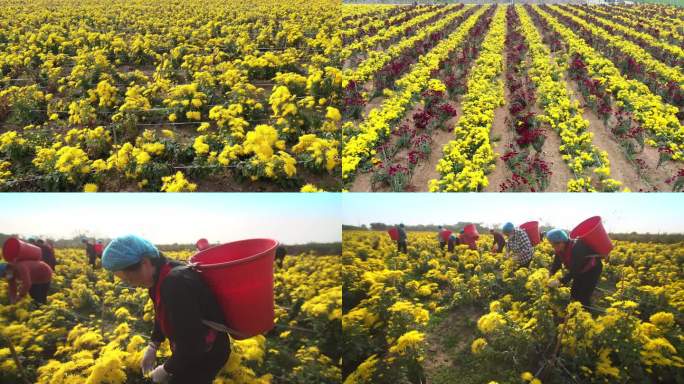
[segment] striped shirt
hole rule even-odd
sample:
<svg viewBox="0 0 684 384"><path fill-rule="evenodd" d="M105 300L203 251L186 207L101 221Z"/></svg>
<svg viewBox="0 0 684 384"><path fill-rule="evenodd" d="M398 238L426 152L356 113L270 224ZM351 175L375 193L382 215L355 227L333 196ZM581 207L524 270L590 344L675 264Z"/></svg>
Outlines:
<svg viewBox="0 0 684 384"><path fill-rule="evenodd" d="M518 228L514 228L508 240L507 245L508 249L512 254L514 260L523 265L528 263L532 258L534 250L527 234L523 229Z"/></svg>

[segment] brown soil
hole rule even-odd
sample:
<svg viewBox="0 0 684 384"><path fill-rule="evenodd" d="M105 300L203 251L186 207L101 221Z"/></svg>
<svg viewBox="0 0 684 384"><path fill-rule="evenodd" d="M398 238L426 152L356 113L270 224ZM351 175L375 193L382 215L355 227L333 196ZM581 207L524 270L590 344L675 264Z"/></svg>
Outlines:
<svg viewBox="0 0 684 384"><path fill-rule="evenodd" d="M439 178L440 174L436 171L436 166L443 155L442 148L449 142L454 139L454 133L440 129L435 129L432 133L431 151L428 159L417 164L414 170L412 178L409 184L410 191L415 192L428 192L428 185L430 180ZM451 127L455 126L461 114L460 103L456 108L458 112L458 116L448 121L446 126Z"/></svg>
<svg viewBox="0 0 684 384"><path fill-rule="evenodd" d="M384 96L379 96L372 99L365 105L364 110L362 115L364 119L367 117L371 110L372 110L381 106L384 100Z"/></svg>
<svg viewBox="0 0 684 384"><path fill-rule="evenodd" d="M546 139L542 150L543 158L549 165L552 174L549 181L549 185L545 191L546 192L565 192L567 189L567 183L572 177L571 172L564 162L561 154L559 150L561 143L560 138L556 132L549 128L547 130ZM544 112L536 105L530 110L538 115Z"/></svg>
<svg viewBox="0 0 684 384"><path fill-rule="evenodd" d="M669 161L658 166L659 156L658 150L656 148L645 146L643 151L637 155L637 158L643 160L646 164L646 168L642 172L645 178L650 181L652 185L662 192L668 192L673 188L664 181L676 174L679 168L675 162Z"/></svg>
<svg viewBox="0 0 684 384"><path fill-rule="evenodd" d="M373 192L372 187L371 181L372 175L372 171L365 173L359 173L355 176L354 181L352 185L349 189L350 192Z"/></svg>
<svg viewBox="0 0 684 384"><path fill-rule="evenodd" d="M459 361L453 358L458 352L469 348L474 336L475 327L472 327L469 323L477 320L482 314L482 310L467 307L453 311L444 320L428 333L426 341L428 355L425 359L423 364L425 371L427 383L431 382L430 377L441 368L450 367L458 367ZM458 336L456 344L448 348L445 344L445 339L449 339Z"/></svg>
<svg viewBox="0 0 684 384"><path fill-rule="evenodd" d="M490 132L490 141L494 151L495 161L495 169L488 176L489 183L484 192L499 192L501 184L512 174L506 165L500 158L509 144L514 141L515 136L514 132L509 129L508 124L510 117L507 104L503 104L505 105L495 109L494 114L494 119L492 124L492 128ZM508 89L504 84L504 97L506 101L510 100L510 94ZM504 60L504 68L506 68L505 58Z"/></svg>

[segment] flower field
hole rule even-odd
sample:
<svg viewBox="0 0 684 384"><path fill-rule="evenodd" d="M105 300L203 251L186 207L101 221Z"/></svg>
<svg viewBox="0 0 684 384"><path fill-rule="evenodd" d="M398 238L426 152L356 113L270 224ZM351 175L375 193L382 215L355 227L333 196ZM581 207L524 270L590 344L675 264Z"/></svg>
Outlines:
<svg viewBox="0 0 684 384"><path fill-rule="evenodd" d="M605 263L599 286L592 301L591 314L578 303L570 303L569 287L549 288L549 267L553 259L551 245L546 241L538 245L531 267L516 269L514 261L488 251L492 245L492 236L482 235L476 251L460 245L453 253L440 251L434 232L408 232L408 254L399 254L386 232L346 230L343 235L343 379L345 383L394 383L399 382L458 383L573 383L682 382L684 337L684 296L683 245L616 241L609 263Z"/></svg>
<svg viewBox="0 0 684 384"><path fill-rule="evenodd" d="M153 307L146 290L127 288L102 269L91 270L82 249L58 249L56 253L58 263L46 306L36 310L28 298L14 305L8 305L6 281L0 282L0 330L3 338L0 342L0 382L21 383L19 371L5 340L11 340L29 382L42 384L77 383L141 383L152 382L141 375L140 362L153 327ZM276 326L269 334L232 342L232 354L214 383L340 383L341 299L339 256L302 255L285 257L282 269L278 269L275 276ZM186 259L192 255L189 251L167 252L170 258ZM165 341L160 349L160 356L170 357L169 343Z"/></svg>
<svg viewBox="0 0 684 384"><path fill-rule="evenodd" d="M316 0L294 3L271 0L249 0L226 6L225 1L150 1L0 0L0 190L29 191L340 191L341 143L339 102L342 88L340 18L339 6L332 0ZM347 16L356 20L364 16L354 13Z"/></svg>
<svg viewBox="0 0 684 384"><path fill-rule="evenodd" d="M509 6L453 4L447 5L394 6L343 5L344 20L364 19L363 27L342 32L342 130L343 134L342 173L344 188L353 191L606 191L681 191L684 187L684 19L683 8L661 5L584 6L580 5L524 5Z"/></svg>

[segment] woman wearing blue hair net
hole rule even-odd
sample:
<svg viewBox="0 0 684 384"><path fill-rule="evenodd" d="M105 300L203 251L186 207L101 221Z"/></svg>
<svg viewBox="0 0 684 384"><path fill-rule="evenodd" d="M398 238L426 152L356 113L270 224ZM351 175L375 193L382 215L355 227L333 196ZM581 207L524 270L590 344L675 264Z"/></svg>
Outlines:
<svg viewBox="0 0 684 384"><path fill-rule="evenodd" d="M155 314L154 330L151 336L151 342L145 351L141 363L143 374L150 375L154 383L197 383L210 384L228 359L230 352L229 340L226 334L218 332L204 324L204 320L220 324L224 324L224 317L213 293L202 279L198 272L180 262L169 260L149 241L134 235L127 235L115 239L105 248L102 258L102 266L123 281L132 286L147 288L154 304ZM164 364L156 366L156 352L164 339L168 339L171 346L172 355Z"/></svg>
<svg viewBox="0 0 684 384"><path fill-rule="evenodd" d="M602 262L600 256L590 247L580 239L571 239L566 231L559 229L555 229L546 233L546 237L553 246L555 257L550 270L551 275L555 274L563 265L568 270L560 280L552 280L548 283L550 287L558 287L561 283L566 284L572 279L571 294L571 298L582 303L585 307L591 305L591 296L597 285L602 271Z"/></svg>
<svg viewBox="0 0 684 384"><path fill-rule="evenodd" d="M506 253L506 257L510 254L520 267L528 267L533 257L534 252L534 248L527 234L523 229L514 226L511 222L507 222L502 228L502 232L508 239L506 243L507 248Z"/></svg>

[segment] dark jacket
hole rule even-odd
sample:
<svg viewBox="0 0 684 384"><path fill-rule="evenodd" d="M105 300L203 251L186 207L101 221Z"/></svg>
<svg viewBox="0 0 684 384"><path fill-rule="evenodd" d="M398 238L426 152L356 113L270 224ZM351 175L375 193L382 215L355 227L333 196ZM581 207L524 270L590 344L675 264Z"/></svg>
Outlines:
<svg viewBox="0 0 684 384"><path fill-rule="evenodd" d="M53 271L55 270L56 262L56 260L53 249L49 246L45 244L39 245L40 249L41 247L42 255L42 261L49 265Z"/></svg>
<svg viewBox="0 0 684 384"><path fill-rule="evenodd" d="M583 272L587 265L592 260L588 256L597 254L592 249L581 240L577 240L573 248L572 248L570 265L569 269L561 279L561 283L565 284L579 275L588 271ZM550 270L550 275L552 275L558 271L563 263L563 260L561 255L556 254Z"/></svg>
<svg viewBox="0 0 684 384"><path fill-rule="evenodd" d="M187 267L183 263L162 258L154 261L160 267L164 262L169 262L173 267L160 287L160 295L166 313L166 317L173 330L173 334L169 338L174 347L172 356L163 364L166 371L173 374L192 370L194 365L200 364L207 349L205 338L209 329L201 320L207 320L224 324L224 316L213 293L201 277L199 272ZM155 326L151 339L156 342L162 342L165 338L158 320L155 315ZM155 292L153 287L149 292L151 298L155 301ZM154 278L156 287L159 276L159 267Z"/></svg>
<svg viewBox="0 0 684 384"><path fill-rule="evenodd" d="M497 248L496 248L498 252L502 251L505 245L505 240L504 236L500 233L495 231L496 232L492 232L493 238Z"/></svg>
<svg viewBox="0 0 684 384"><path fill-rule="evenodd" d="M86 243L85 246L87 258L94 258L96 257L96 253L94 247L94 245L90 243Z"/></svg>
<svg viewBox="0 0 684 384"><path fill-rule="evenodd" d="M401 227L397 227L398 237L398 241L401 242L406 242L407 236L405 229Z"/></svg>
<svg viewBox="0 0 684 384"><path fill-rule="evenodd" d="M455 247L455 246L459 245L459 240L456 236L452 234L449 238L447 243L448 249L449 251L453 251Z"/></svg>

